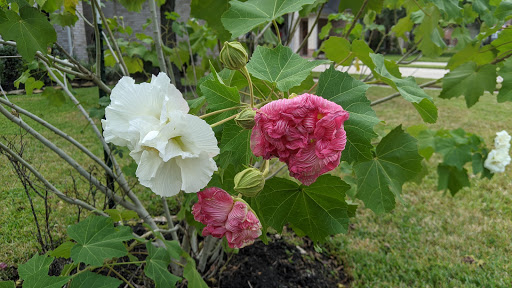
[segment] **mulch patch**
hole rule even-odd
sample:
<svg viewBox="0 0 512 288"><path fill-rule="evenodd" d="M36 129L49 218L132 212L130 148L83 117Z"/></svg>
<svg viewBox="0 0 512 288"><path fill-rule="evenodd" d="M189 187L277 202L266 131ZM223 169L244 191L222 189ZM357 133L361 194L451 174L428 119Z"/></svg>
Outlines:
<svg viewBox="0 0 512 288"><path fill-rule="evenodd" d="M252 245L241 249L238 254L234 255L216 279L208 279L210 287L235 288L240 288L244 287L253 288L265 287L266 288L277 287L281 288L294 287L344 287L351 281L351 277L345 273L343 264L338 261L335 257L321 253L316 252L313 244L309 239L305 239L304 245L298 246L293 245L282 239L274 239L266 246L262 241L258 241Z"/></svg>

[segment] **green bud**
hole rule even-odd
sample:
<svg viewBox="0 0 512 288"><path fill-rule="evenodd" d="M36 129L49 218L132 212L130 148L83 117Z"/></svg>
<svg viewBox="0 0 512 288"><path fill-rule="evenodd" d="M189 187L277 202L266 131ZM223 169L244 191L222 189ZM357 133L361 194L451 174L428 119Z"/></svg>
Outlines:
<svg viewBox="0 0 512 288"><path fill-rule="evenodd" d="M241 111L234 120L235 120L236 124L241 127L245 129L251 129L253 128L255 124L255 120L254 120L256 113L256 111L251 108L248 108Z"/></svg>
<svg viewBox="0 0 512 288"><path fill-rule="evenodd" d="M228 42L226 41L220 53L219 57L221 62L229 69L233 70L237 70L241 69L245 66L248 61L248 55L241 43L236 41L232 42Z"/></svg>
<svg viewBox="0 0 512 288"><path fill-rule="evenodd" d="M240 193L244 196L249 197L256 197L263 188L265 184L265 178L260 170L255 168L248 168L235 175L234 180L234 185L235 183L234 190L239 193Z"/></svg>

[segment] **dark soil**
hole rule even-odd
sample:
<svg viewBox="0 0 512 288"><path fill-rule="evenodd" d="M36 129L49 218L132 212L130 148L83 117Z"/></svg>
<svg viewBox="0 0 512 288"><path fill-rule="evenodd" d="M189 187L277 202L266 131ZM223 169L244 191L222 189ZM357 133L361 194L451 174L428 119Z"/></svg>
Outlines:
<svg viewBox="0 0 512 288"><path fill-rule="evenodd" d="M276 287L282 288L291 287L343 287L351 281L350 277L345 273L343 265L333 257L316 252L311 241L305 238L305 244L299 248L280 239L274 239L267 245L260 241L250 246L240 249L239 253L233 256L217 279L210 279L209 287L236 288L244 287L253 288L263 287L267 288Z"/></svg>

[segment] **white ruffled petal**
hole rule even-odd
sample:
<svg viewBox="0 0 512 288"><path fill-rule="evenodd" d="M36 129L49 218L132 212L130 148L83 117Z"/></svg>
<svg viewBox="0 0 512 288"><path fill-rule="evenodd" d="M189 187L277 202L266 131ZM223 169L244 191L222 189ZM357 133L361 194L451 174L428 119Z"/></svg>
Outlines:
<svg viewBox="0 0 512 288"><path fill-rule="evenodd" d="M187 159L176 158L176 164L180 167L181 171L182 183L181 190L187 193L194 193L205 187L209 183L211 179L213 174L217 169L216 163L208 155L203 153L197 158L185 158Z"/></svg>
<svg viewBox="0 0 512 288"><path fill-rule="evenodd" d="M156 151L150 150L152 151L144 151L140 159L139 165L137 169L136 174L141 184L151 189L157 195L168 197L178 194L182 185L180 168L172 158L169 162L165 162L161 159Z"/></svg>
<svg viewBox="0 0 512 288"><path fill-rule="evenodd" d="M151 85L158 88L159 92L164 98L163 107L162 105L161 115L160 119L165 122L165 118L168 113L172 111L180 111L188 114L189 108L188 103L183 97L181 93L171 82L168 76L164 73L160 72L157 76L152 75Z"/></svg>

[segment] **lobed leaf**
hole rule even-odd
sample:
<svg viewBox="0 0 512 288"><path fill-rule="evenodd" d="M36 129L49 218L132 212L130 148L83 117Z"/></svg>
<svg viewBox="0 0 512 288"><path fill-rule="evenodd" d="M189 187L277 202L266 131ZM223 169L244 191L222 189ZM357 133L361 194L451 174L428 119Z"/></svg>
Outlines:
<svg viewBox="0 0 512 288"><path fill-rule="evenodd" d="M414 179L421 172L422 168L421 162L423 158L418 153L417 140L403 131L400 125L385 136L381 141L376 148L375 157L371 160L354 165L354 170L357 177L357 182L358 188L356 197L362 200L366 206L376 213L389 212L395 207L395 197L400 197L402 186L405 182Z"/></svg>

